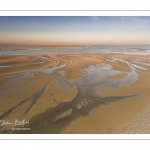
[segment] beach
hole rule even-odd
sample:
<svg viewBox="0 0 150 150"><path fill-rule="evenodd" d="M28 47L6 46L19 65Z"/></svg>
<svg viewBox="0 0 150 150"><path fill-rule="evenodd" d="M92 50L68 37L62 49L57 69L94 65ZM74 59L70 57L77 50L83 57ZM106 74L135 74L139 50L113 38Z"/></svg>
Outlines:
<svg viewBox="0 0 150 150"><path fill-rule="evenodd" d="M35 54L13 55L0 55L0 120L8 120L13 123L15 119L30 121L29 126L30 130L22 131L13 131L10 126L2 126L0 132L3 133L38 133L49 134L53 133L70 134L89 134L130 133L150 133L150 128L148 127L149 119L145 119L150 116L149 110L150 106L150 91L149 93L150 87L150 62L149 55L145 55L113 53L101 54L103 53L83 53L82 50L81 46L81 53L59 54Z"/></svg>

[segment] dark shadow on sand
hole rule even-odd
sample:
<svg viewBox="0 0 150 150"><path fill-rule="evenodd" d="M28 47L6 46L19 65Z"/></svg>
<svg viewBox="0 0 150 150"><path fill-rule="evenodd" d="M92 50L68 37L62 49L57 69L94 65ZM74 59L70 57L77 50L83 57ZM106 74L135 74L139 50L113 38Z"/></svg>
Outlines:
<svg viewBox="0 0 150 150"><path fill-rule="evenodd" d="M76 97L72 101L68 102L63 102L58 104L58 106L57 106L52 109L48 109L43 113L34 117L30 120L30 131L23 131L13 132L16 133L27 134L31 133L36 134L57 134L59 133L73 121L75 121L78 117L82 116L84 117L88 115L90 111L101 105L109 105L109 103L111 103L133 97L139 95L139 94L136 95L120 96L105 97L103 98L98 96L95 91L95 88L85 87L79 87L77 83L76 83L79 92L78 93ZM66 116L62 118L59 118L59 116L66 112ZM67 115L68 110L72 110L72 113L68 115L68 113ZM79 104L81 107L79 110L77 107ZM55 119L58 118L60 119Z"/></svg>

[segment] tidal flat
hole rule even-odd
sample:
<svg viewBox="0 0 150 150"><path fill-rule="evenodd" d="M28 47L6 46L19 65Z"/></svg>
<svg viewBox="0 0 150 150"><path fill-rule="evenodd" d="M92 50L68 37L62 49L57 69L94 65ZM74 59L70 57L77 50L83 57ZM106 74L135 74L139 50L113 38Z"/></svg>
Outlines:
<svg viewBox="0 0 150 150"><path fill-rule="evenodd" d="M22 120L29 120L29 126L30 130L18 131L11 130L10 126L0 125L0 133L46 134L77 134L86 134L130 133L150 133L149 119L150 115L150 83L150 62L149 55L145 55L113 53L101 54L103 53L84 53L81 51L80 53L60 54L40 54L0 55L0 120L8 120L12 123L15 119Z"/></svg>

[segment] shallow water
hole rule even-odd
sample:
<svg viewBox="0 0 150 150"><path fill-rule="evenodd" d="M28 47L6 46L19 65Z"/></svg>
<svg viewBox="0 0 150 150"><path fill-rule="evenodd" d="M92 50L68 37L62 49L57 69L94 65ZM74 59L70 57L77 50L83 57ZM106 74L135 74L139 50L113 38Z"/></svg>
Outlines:
<svg viewBox="0 0 150 150"><path fill-rule="evenodd" d="M136 54L145 55L150 54L150 45L118 45L120 46L116 45L105 46L99 45L93 45L91 46L86 47L88 48L78 49L58 49L42 50L36 49L20 50L4 51L0 51L0 55L13 55L30 54L60 54L64 54L69 53L67 54L78 53L112 53L129 54ZM141 51L134 49L137 48L141 48L146 49L148 50L139 50Z"/></svg>

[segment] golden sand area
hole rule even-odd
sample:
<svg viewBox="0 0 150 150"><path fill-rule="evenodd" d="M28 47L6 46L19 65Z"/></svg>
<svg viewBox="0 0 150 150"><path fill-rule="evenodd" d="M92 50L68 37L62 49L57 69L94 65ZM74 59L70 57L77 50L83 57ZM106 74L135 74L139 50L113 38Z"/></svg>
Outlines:
<svg viewBox="0 0 150 150"><path fill-rule="evenodd" d="M0 133L80 133L150 133L150 129L148 125L149 120L141 117L148 118L150 105L150 80L150 60L148 55L104 54L75 53L77 54L51 54L0 56L0 120L5 120L14 121L15 119L22 120L30 120L30 131L12 131L10 127L2 126L0 128ZM142 127L144 130L138 130ZM138 122L136 125L133 123Z"/></svg>

